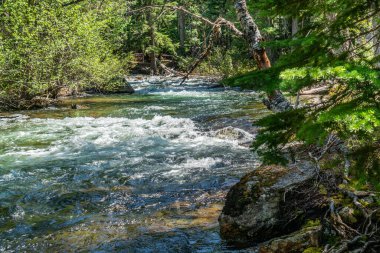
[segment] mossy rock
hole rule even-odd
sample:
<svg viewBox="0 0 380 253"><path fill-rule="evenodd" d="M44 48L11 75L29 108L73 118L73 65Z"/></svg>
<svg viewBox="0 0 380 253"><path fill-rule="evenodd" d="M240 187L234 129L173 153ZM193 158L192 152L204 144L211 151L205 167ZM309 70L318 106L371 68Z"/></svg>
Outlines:
<svg viewBox="0 0 380 253"><path fill-rule="evenodd" d="M322 253L323 251L323 249L319 247L310 247L308 248L301 253Z"/></svg>
<svg viewBox="0 0 380 253"><path fill-rule="evenodd" d="M227 195L226 203L219 218L220 228L222 237L230 243L240 246L248 246L251 244L261 242L296 231L302 227L306 220L318 217L325 210L325 206L319 200L325 197L320 193L318 187L314 187L315 175L316 170L313 164L306 162L300 163L287 167L274 165L261 167L243 177L240 182L233 186Z"/></svg>
<svg viewBox="0 0 380 253"><path fill-rule="evenodd" d="M294 253L305 252L312 253L321 252L319 247L319 243L322 229L322 226L317 226L305 228L288 235L273 239L260 245L258 252L261 253Z"/></svg>

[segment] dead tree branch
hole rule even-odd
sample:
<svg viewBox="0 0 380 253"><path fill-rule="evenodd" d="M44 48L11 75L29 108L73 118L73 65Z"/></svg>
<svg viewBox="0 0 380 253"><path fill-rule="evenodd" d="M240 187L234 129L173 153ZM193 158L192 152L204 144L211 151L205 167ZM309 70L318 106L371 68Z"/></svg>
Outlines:
<svg viewBox="0 0 380 253"><path fill-rule="evenodd" d="M156 5L148 5L150 6L145 6L140 8L128 11L126 13L127 16L133 15L134 13L143 12L149 9L163 8L168 9L175 11L182 11L182 12L202 21L205 24L213 27L217 24L221 26L224 26L228 28L236 35L241 37L243 34L233 23L225 19L220 17L216 21L212 21L200 15L194 13L181 6L172 6L166 5L168 6Z"/></svg>

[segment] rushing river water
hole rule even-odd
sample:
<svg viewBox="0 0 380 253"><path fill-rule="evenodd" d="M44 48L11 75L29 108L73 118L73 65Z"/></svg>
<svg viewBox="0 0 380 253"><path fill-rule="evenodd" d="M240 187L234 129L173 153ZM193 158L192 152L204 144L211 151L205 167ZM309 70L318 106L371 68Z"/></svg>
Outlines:
<svg viewBox="0 0 380 253"><path fill-rule="evenodd" d="M217 218L220 213L226 192L245 173L257 165L257 159L248 147L256 132L250 121L267 113L255 93L221 88L210 88L211 83L201 80L190 80L180 87L178 80L152 78L131 83L137 91L135 95L118 95L96 96L64 101L62 106L40 110L19 113L16 117L0 118L0 252L207 252L222 252L231 251L219 237ZM72 102L80 105L78 110L69 109Z"/></svg>

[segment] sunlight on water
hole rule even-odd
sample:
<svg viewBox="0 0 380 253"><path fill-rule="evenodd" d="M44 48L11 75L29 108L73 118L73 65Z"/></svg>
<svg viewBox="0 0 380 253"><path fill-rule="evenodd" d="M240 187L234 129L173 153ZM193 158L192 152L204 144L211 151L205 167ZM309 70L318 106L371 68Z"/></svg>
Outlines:
<svg viewBox="0 0 380 253"><path fill-rule="evenodd" d="M209 88L210 83L200 80L190 80L185 86L179 86L179 80L157 79L149 82L143 80L131 82L137 91L136 95L121 95L99 96L66 100L60 106L8 116L0 119L0 251L14 252L27 251L65 251L72 252L79 251L110 252L139 248L144 251L154 250L155 245L164 245L170 249L184 247L196 252L226 251L218 233L217 218L221 210L224 197L229 188L245 173L257 165L257 159L248 147L255 135L256 128L252 127L251 118L258 118L267 113L254 93L218 88ZM78 103L79 110L69 109L71 103Z"/></svg>

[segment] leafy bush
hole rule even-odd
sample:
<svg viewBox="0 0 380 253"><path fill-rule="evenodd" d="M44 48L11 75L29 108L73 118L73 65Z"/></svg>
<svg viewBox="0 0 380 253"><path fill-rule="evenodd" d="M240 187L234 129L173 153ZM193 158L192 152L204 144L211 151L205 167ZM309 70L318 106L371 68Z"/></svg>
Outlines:
<svg viewBox="0 0 380 253"><path fill-rule="evenodd" d="M2 26L0 30L0 108L19 108L26 104L22 101L29 101L38 96L43 96L49 98L55 98L63 86L79 89L91 85L105 85L113 76L122 74L125 70L125 64L112 53L114 49L110 41L103 36L109 27L109 21L100 14L97 9L91 7L91 3L62 6L68 1L58 0L35 1L25 0L15 0L11 1L4 1L0 7L0 22Z"/></svg>

